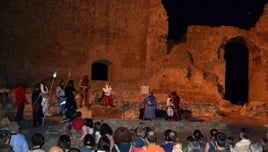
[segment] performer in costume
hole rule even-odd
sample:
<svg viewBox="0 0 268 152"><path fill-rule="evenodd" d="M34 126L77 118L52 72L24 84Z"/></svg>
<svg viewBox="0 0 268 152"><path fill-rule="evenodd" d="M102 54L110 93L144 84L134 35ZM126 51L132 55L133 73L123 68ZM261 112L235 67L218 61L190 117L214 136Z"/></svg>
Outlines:
<svg viewBox="0 0 268 152"><path fill-rule="evenodd" d="M24 116L23 116L25 105L26 104L28 104L28 102L26 98L25 91L25 82L22 80L19 85L15 90L14 94L15 98L15 105L17 109L17 112L15 117L15 121L19 123L24 120Z"/></svg>
<svg viewBox="0 0 268 152"><path fill-rule="evenodd" d="M180 102L180 97L177 95L176 91L172 91L171 93L171 97L173 104L174 112L174 116L173 114L172 120L176 121L181 120L181 119L180 115L181 117Z"/></svg>
<svg viewBox="0 0 268 152"><path fill-rule="evenodd" d="M65 88L66 104L65 106L68 112L69 108L70 109L76 110L77 109L77 105L75 99L75 95L76 91L74 87L74 82L73 80L69 80L68 83L68 84Z"/></svg>
<svg viewBox="0 0 268 152"><path fill-rule="evenodd" d="M88 106L88 98L89 94L88 92L90 88L90 83L88 75L84 75L83 77L84 78L79 81L80 96L79 107L82 108L83 99L85 101L84 105L87 106Z"/></svg>
<svg viewBox="0 0 268 152"><path fill-rule="evenodd" d="M103 89L104 97L103 102L104 106L108 107L112 107L113 105L112 90L111 83L107 81L105 84L104 88Z"/></svg>
<svg viewBox="0 0 268 152"><path fill-rule="evenodd" d="M49 105L49 90L47 84L47 79L43 79L41 82L40 86L42 99L42 103L41 103L43 108L43 112L45 116L49 116L53 115L49 112L50 103Z"/></svg>
<svg viewBox="0 0 268 152"><path fill-rule="evenodd" d="M65 82L62 80L61 80L58 87L57 86L56 93L56 97L58 100L59 113L61 114L65 113L65 102L66 104L65 89L64 91L65 87Z"/></svg>
<svg viewBox="0 0 268 152"><path fill-rule="evenodd" d="M145 120L154 120L155 118L155 114L157 107L157 103L156 98L153 93L154 92L150 92L148 96L145 98L143 102L145 106L144 117Z"/></svg>
<svg viewBox="0 0 268 152"><path fill-rule="evenodd" d="M41 104L42 102L41 92L40 87L40 83L36 83L34 86L34 89L32 93L32 103L33 119L33 125L34 127L38 127L38 125L42 125L42 117L44 116L43 113L43 108Z"/></svg>
<svg viewBox="0 0 268 152"><path fill-rule="evenodd" d="M174 114L174 106L173 101L171 97L170 96L167 100L166 107L167 105L167 116L168 116L167 120L172 120L172 118Z"/></svg>

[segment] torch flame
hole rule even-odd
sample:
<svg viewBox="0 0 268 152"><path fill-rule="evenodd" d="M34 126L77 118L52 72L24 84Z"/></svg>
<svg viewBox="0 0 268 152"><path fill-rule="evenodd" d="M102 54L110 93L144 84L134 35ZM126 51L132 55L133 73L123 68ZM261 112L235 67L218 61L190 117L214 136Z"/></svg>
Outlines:
<svg viewBox="0 0 268 152"><path fill-rule="evenodd" d="M54 72L53 77L54 78L56 78L57 74L57 72Z"/></svg>

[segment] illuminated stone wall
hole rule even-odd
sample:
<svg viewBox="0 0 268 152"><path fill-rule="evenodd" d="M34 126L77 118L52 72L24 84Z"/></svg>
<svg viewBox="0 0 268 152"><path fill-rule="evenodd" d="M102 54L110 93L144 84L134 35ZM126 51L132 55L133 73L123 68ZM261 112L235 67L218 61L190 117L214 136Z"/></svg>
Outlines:
<svg viewBox="0 0 268 152"><path fill-rule="evenodd" d="M30 0L24 1L6 0L0 3L0 34L0 53L1 57L0 66L0 81L1 87L14 87L17 79L25 79L30 85L44 77L50 77L55 70L58 74L56 85L60 79L68 80L70 71L72 73L71 77L76 83L85 74L91 75L91 65L97 61L110 61L108 78L112 83L115 93L115 102L131 101L138 102L144 98L140 90L141 85L148 85L155 93L160 103L165 103L169 89L177 91L182 98L183 102L214 103L223 102L222 93L224 93L225 73L224 46L231 39L238 36L242 37L245 41L249 51L249 101L268 101L268 65L267 61L268 55L268 28L267 24L268 5L265 6L265 12L253 29L245 30L228 26L213 27L205 26L190 26L186 35L187 39L185 43L176 44L171 50L170 54L167 54L167 42L166 42L168 27L166 12L160 0L128 0L101 0L79 1ZM103 85L103 81L92 81L91 96L91 102L98 96Z"/></svg>
<svg viewBox="0 0 268 152"><path fill-rule="evenodd" d="M84 1L57 1L51 0L45 1L41 0L17 1L12 1L1 2L1 8L0 12L1 20L1 39L0 43L1 47L1 69L6 73L3 77L7 74L8 83L14 85L14 80L19 76L29 81L36 81L43 77L49 77L53 71L57 71L60 78L67 78L69 72L72 72L72 78L78 79L85 74L91 75L91 66L93 62L100 60L106 60L111 62L109 77L112 81L130 81L140 79L145 67L146 53L146 45L148 21L148 14L149 2L140 0L126 1L122 0L118 1L100 0Z"/></svg>

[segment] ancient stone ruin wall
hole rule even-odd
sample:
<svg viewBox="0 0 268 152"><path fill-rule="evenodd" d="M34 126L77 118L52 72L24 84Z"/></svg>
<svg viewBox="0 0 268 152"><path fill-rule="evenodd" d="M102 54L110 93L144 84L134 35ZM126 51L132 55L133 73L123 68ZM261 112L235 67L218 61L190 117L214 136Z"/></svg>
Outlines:
<svg viewBox="0 0 268 152"><path fill-rule="evenodd" d="M112 81L116 102L120 103L127 101L136 103L141 101L144 97L139 89L143 85L147 85L154 91L160 103L164 105L168 94L168 89L177 91L182 98L185 105L190 109L198 109L196 104L214 104L207 107L217 107L219 102L224 102L223 98L225 82L225 70L224 47L232 38L240 36L244 39L249 50L249 101L255 100L268 102L268 65L267 61L268 55L267 21L268 10L266 5L265 12L255 27L248 31L226 26L217 27L201 26L190 26L186 35L187 39L185 43L176 44L171 50L170 54L167 54L167 36L168 26L166 12L160 0L132 0L128 1L122 0L59 1L49 0L38 0L18 1L12 0L1 2L0 7L1 28L0 49L1 60L0 65L0 82L3 87L15 86L17 79L22 78L27 80L30 84L44 77L50 77L54 70L58 72L56 83L61 79L67 80L71 78L77 82L85 73L91 76L92 64L96 62L109 63L108 79ZM91 101L95 100L99 95L104 81L92 81ZM216 110L207 110L206 114L210 113L217 114ZM203 113L192 110L198 115ZM191 106L186 103L193 103Z"/></svg>
<svg viewBox="0 0 268 152"><path fill-rule="evenodd" d="M150 52L150 57L147 57L147 67L148 71L154 73L154 74L151 80L153 87L159 89L159 92L164 92L165 88L168 86L179 92L185 97L189 99L192 94L196 100L201 101L205 99L198 98L199 95L203 97L207 95L221 98L221 94L219 86L224 88L225 82L225 70L224 47L232 38L241 37L245 40L249 53L249 100L252 101L256 100L265 101L268 99L267 92L267 68L267 27L265 27L267 12L267 5L266 5L264 14L260 19L255 28L248 31L232 27L223 26L219 27L197 26L189 27L187 33L187 42L178 44L173 47L169 55L164 55L163 52L166 52L166 48L165 41L161 41L161 33L150 30L154 34L149 33L148 36L149 46L146 52ZM158 21L155 19L151 19L150 24L155 25ZM166 18L161 18L162 22L166 22ZM159 7L159 11L154 12L161 12L163 8ZM157 29L150 26L150 29ZM163 23L158 26L161 27ZM152 83L158 81L158 83ZM149 16L152 18L153 15Z"/></svg>
<svg viewBox="0 0 268 152"><path fill-rule="evenodd" d="M20 76L28 81L37 81L42 77L49 77L53 71L57 71L60 78L68 78L68 74L72 72L72 79L78 79L85 74L91 75L91 67L93 62L100 61L106 61L110 63L108 78L113 81L130 81L140 79L145 67L146 53L146 38L148 22L148 11L149 5L148 1L137 0L129 1L113 1L107 0L101 1L97 0L87 1L56 1L50 0L46 1L40 0L30 0L28 1L6 1L1 4L1 8L0 15L2 20L1 25L1 29L2 37L0 42L1 46L1 69L6 73L1 75L4 79L8 79L6 83L14 85L14 79Z"/></svg>

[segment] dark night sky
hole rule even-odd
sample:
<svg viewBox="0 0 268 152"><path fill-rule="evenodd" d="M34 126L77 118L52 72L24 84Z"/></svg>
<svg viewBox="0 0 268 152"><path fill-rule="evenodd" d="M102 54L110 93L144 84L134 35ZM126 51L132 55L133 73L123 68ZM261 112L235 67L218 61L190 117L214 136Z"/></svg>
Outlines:
<svg viewBox="0 0 268 152"><path fill-rule="evenodd" d="M249 29L252 27L254 27L256 22L263 13L264 4L268 2L268 0L162 0L162 4L163 4L166 10L169 17L168 19L169 23L169 39L180 39L181 35L185 34L189 25L198 25L219 26L223 25L232 26L238 27L244 29Z"/></svg>

